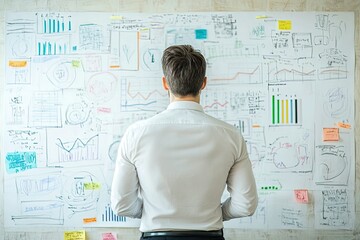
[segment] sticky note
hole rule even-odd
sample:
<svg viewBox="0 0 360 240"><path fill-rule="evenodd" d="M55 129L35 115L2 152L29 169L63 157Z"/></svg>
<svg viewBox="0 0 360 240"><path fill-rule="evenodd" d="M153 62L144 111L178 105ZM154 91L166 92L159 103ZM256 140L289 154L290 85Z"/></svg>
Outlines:
<svg viewBox="0 0 360 240"><path fill-rule="evenodd" d="M8 173L16 173L28 170L33 168L37 168L37 159L36 152L9 152L6 154L5 161L6 169Z"/></svg>
<svg viewBox="0 0 360 240"><path fill-rule="evenodd" d="M117 240L116 234L114 233L102 233L102 240Z"/></svg>
<svg viewBox="0 0 360 240"><path fill-rule="evenodd" d="M97 221L96 217L92 217L94 218L84 218L83 221L84 224L88 223L92 223Z"/></svg>
<svg viewBox="0 0 360 240"><path fill-rule="evenodd" d="M68 231L64 232L64 240L86 240L85 230L82 230L78 231Z"/></svg>
<svg viewBox="0 0 360 240"><path fill-rule="evenodd" d="M124 18L121 16L114 16L114 15L109 18L112 20L121 20Z"/></svg>
<svg viewBox="0 0 360 240"><path fill-rule="evenodd" d="M350 129L351 128L351 124L347 123L339 122L338 121L337 126L341 128Z"/></svg>
<svg viewBox="0 0 360 240"><path fill-rule="evenodd" d="M298 190L294 190L295 196L295 198L298 203L308 203L309 201L308 194L308 190L304 189L296 189Z"/></svg>
<svg viewBox="0 0 360 240"><path fill-rule="evenodd" d="M26 67L27 63L27 61L20 61L16 60L18 61L9 61L9 66L12 67L20 68L22 67Z"/></svg>
<svg viewBox="0 0 360 240"><path fill-rule="evenodd" d="M339 141L340 137L339 134L339 128L323 128L323 141Z"/></svg>
<svg viewBox="0 0 360 240"><path fill-rule="evenodd" d="M91 190L100 189L101 186L100 183L97 183L91 182L89 183L84 183L84 189L87 190Z"/></svg>
<svg viewBox="0 0 360 240"><path fill-rule="evenodd" d="M278 30L291 30L292 28L292 22L289 20L278 20Z"/></svg>
<svg viewBox="0 0 360 240"><path fill-rule="evenodd" d="M261 16L256 16L256 19L261 19L270 18L268 16L264 15L259 15Z"/></svg>
<svg viewBox="0 0 360 240"><path fill-rule="evenodd" d="M207 39L207 29L196 29L195 31L195 35L196 39Z"/></svg>
<svg viewBox="0 0 360 240"><path fill-rule="evenodd" d="M80 61L78 60L72 60L72 66L75 67L80 67Z"/></svg>

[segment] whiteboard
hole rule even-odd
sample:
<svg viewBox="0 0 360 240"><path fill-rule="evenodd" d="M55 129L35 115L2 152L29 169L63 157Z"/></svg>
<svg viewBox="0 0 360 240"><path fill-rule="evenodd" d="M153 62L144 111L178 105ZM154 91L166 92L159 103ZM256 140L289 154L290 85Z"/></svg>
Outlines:
<svg viewBox="0 0 360 240"><path fill-rule="evenodd" d="M169 100L161 85L161 55L165 47L176 44L190 44L203 53L207 61L208 86L201 94L201 103L205 112L236 126L245 138L252 163L259 194L259 206L253 216L224 222L227 228L286 229L353 229L355 216L354 198L355 186L354 107L354 13L336 12L224 12L161 14L119 14L84 12L7 12L5 19L5 76L3 92L5 118L2 124L2 157L4 164L4 223L7 228L40 227L139 227L139 220L115 215L110 208L110 188L118 144L126 128L133 122L153 116L166 108Z"/></svg>

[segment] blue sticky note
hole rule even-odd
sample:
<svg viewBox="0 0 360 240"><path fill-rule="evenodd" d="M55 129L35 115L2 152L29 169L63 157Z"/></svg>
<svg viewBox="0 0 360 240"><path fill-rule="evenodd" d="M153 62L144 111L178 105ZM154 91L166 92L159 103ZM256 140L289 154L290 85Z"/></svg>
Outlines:
<svg viewBox="0 0 360 240"><path fill-rule="evenodd" d="M196 39L207 39L207 29L196 29L195 32Z"/></svg>
<svg viewBox="0 0 360 240"><path fill-rule="evenodd" d="M15 173L38 167L37 166L36 159L36 152L8 152L6 156L6 160L5 165L6 163L6 169L8 173Z"/></svg>

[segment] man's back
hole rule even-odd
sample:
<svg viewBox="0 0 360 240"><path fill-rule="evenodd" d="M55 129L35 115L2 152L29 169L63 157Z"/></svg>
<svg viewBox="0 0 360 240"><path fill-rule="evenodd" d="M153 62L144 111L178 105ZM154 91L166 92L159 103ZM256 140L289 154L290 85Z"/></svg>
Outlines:
<svg viewBox="0 0 360 240"><path fill-rule="evenodd" d="M236 161L249 161L243 140L236 128L226 123L211 117L204 113L200 105L193 102L181 101L170 104L167 110L150 119L136 123L129 128L125 136L126 145L122 152L127 154L123 158L135 166L141 188L141 194L143 202L142 220L140 230L144 232L162 230L214 230L223 228L223 215L221 207L221 197L225 187L229 172Z"/></svg>
<svg viewBox="0 0 360 240"><path fill-rule="evenodd" d="M224 240L223 233L223 221L252 215L257 207L257 191L251 165L243 138L235 127L206 115L200 105L200 96L207 83L205 58L200 52L195 50L189 45L181 45L165 48L162 58L162 66L164 75L162 79L163 88L168 92L170 103L167 110L150 119L133 124L125 133L120 144L111 192L111 207L119 215L137 218L141 218L141 240L148 239L159 240L165 238L171 240L187 239L192 240L201 237L205 239ZM226 184L230 195L225 201L221 203L221 197Z"/></svg>

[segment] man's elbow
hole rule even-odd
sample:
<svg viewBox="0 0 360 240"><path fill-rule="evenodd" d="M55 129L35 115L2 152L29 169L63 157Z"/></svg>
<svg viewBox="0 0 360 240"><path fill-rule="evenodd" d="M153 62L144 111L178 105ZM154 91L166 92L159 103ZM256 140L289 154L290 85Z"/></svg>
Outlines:
<svg viewBox="0 0 360 240"><path fill-rule="evenodd" d="M140 201L137 200L131 203L128 202L123 199L119 199L115 200L111 199L111 207L114 212L115 213L120 216L128 217L133 218L140 218L141 216L141 205Z"/></svg>
<svg viewBox="0 0 360 240"><path fill-rule="evenodd" d="M248 212L248 216L252 216L255 212L257 208L258 204L258 198L257 196L250 202L249 203L248 210L247 214Z"/></svg>

